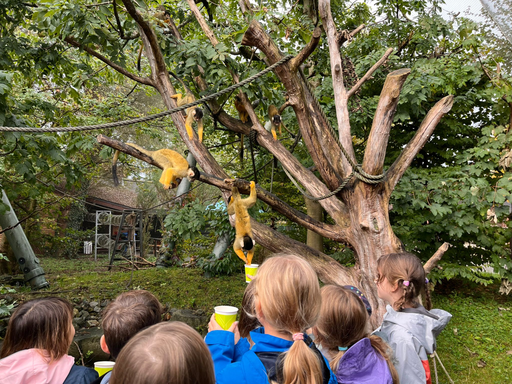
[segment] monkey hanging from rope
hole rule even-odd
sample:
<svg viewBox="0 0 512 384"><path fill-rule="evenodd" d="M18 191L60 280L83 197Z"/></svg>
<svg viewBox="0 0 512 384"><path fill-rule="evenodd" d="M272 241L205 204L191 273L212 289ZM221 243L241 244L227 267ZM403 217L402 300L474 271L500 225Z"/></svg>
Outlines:
<svg viewBox="0 0 512 384"><path fill-rule="evenodd" d="M187 114L185 125L190 139L193 139L193 130L192 126L194 122L197 122L198 137L200 142L202 142L203 136L203 112L201 108L195 106L186 109L186 116ZM170 71L168 72L182 84L186 91L186 95L184 97L181 93L170 96L177 100L177 106L179 107L196 101L195 96L187 85L180 78Z"/></svg>
<svg viewBox="0 0 512 384"><path fill-rule="evenodd" d="M196 167L190 167L186 159L182 155L175 151L168 149L162 149L155 151L149 151L133 143L126 143L126 145L130 146L145 154L150 157L163 168L162 174L159 182L163 185L164 189L169 189L176 188L183 177L187 177L191 180L197 179L201 176ZM120 151L117 150L114 155L112 170L115 185L119 184L117 177L117 161Z"/></svg>
<svg viewBox="0 0 512 384"><path fill-rule="evenodd" d="M235 223L236 237L233 246L235 252L246 264L251 265L254 252L254 242L252 237L252 233L250 221L251 219L247 209L251 208L256 203L257 199L256 189L254 180L250 182L250 194L248 198L242 199L237 187L232 186L232 194L228 200L228 204L227 211L229 216L235 214ZM247 254L247 258L244 254L245 250Z"/></svg>

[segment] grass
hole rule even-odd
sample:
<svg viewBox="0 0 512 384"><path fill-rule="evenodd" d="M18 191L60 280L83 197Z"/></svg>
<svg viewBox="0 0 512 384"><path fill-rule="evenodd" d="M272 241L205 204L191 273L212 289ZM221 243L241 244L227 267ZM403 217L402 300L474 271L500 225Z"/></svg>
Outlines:
<svg viewBox="0 0 512 384"><path fill-rule="evenodd" d="M512 382L512 297L498 294L499 283L484 287L467 281L455 280L437 286L434 301L435 307L446 310L452 314L453 318L438 339L438 353L455 383L503 383ZM449 382L445 378L444 373L440 373L441 382Z"/></svg>
<svg viewBox="0 0 512 384"><path fill-rule="evenodd" d="M499 283L484 287L464 280L453 280L437 285L433 297L434 306L448 311L453 315L452 320L438 338L438 353L455 383L503 383L512 382L512 297L498 294ZM124 271L117 265L111 271L107 271L107 256L101 256L96 263L93 258L84 256L73 260L41 258L41 263L51 287L47 293L62 296L76 302L85 299L89 301L96 300L111 299L125 290L138 288L150 290L169 308L201 309L206 313L212 313L214 306L221 304L240 306L242 295L246 285L242 271L234 276L207 278L203 277L200 270L192 268L147 269L134 272ZM28 288L22 288L16 296L20 301L43 294L30 292ZM446 376L438 364L439 383L448 383ZM434 367L431 361L431 368L434 378Z"/></svg>

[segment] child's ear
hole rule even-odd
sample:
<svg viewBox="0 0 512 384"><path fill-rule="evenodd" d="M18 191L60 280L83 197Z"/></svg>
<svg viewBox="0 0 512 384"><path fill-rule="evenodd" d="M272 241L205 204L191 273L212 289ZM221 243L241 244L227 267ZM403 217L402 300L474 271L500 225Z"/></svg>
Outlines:
<svg viewBox="0 0 512 384"><path fill-rule="evenodd" d="M261 309L261 305L259 301L260 300L255 299L254 305L256 316L259 319L257 320L264 319L264 316Z"/></svg>
<svg viewBox="0 0 512 384"><path fill-rule="evenodd" d="M100 346L104 353L110 354L110 352L107 345L105 340L105 336L103 334L100 339Z"/></svg>

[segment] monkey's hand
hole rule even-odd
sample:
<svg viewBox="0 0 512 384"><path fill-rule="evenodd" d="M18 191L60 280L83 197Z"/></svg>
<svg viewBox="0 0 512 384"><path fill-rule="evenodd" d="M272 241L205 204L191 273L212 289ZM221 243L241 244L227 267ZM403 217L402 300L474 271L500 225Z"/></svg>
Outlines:
<svg viewBox="0 0 512 384"><path fill-rule="evenodd" d="M235 181L235 179L224 179L224 181L227 185L228 184L232 185Z"/></svg>

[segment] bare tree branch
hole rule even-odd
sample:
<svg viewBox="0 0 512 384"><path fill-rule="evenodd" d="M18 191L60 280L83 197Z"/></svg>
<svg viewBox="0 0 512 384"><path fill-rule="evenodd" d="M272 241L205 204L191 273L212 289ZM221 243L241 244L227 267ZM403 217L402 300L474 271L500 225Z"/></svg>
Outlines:
<svg viewBox="0 0 512 384"><path fill-rule="evenodd" d="M300 211L291 207L276 196L257 185L257 195L258 199L266 203L275 211L280 213L292 221L297 223L305 228L313 231L325 237L335 241L346 242L347 238L347 233L340 226L327 224L314 219ZM232 186L231 184L227 183L223 180L202 174L199 180L222 189L230 191ZM245 180L237 179L236 185L241 193L245 194L249 194L250 190L250 182Z"/></svg>
<svg viewBox="0 0 512 384"><path fill-rule="evenodd" d="M260 200L266 203L276 211L302 226L335 241L346 241L347 237L343 230L338 225L331 225L318 221L299 211L291 207L276 196L257 185L257 195ZM163 170L163 166L156 161L151 157L120 141L100 134L97 137L97 142L115 149L141 160L149 164L157 167ZM215 186L222 190L231 191L232 185L223 179L204 173L200 176L199 181ZM249 194L250 190L250 182L237 179L237 186L242 194Z"/></svg>
<svg viewBox="0 0 512 384"><path fill-rule="evenodd" d="M356 285L359 279L357 273L354 268L348 268L343 266L330 257L309 247L305 244L289 238L265 225L251 219L251 224L256 242L260 244L266 244L266 248L275 253L291 253L303 257L310 263L317 273L321 281L327 284Z"/></svg>
<svg viewBox="0 0 512 384"><path fill-rule="evenodd" d="M352 31L350 32L347 30L340 30L337 34L337 38L336 40L338 45L341 46L347 41L349 41L366 26L363 24L358 27Z"/></svg>
<svg viewBox="0 0 512 384"><path fill-rule="evenodd" d="M446 242L441 245L441 246L435 253L424 265L425 274L429 274L431 271L437 264L441 259L444 254L449 248L450 244Z"/></svg>
<svg viewBox="0 0 512 384"><path fill-rule="evenodd" d="M206 35L214 47L219 43L219 42L216 37L207 24L205 20L194 1L195 0L187 0L187 4L188 3L191 10L197 20L203 31Z"/></svg>
<svg viewBox="0 0 512 384"><path fill-rule="evenodd" d="M327 122L315 103L313 98L308 91L300 73L294 74L289 69L289 62L276 68L275 73L283 84L287 92L288 101L294 110L303 139L312 157L313 162L317 165L322 178L331 189L335 189L342 180L342 168L339 156L339 148L332 152L326 151L332 147L319 141L324 138L327 143L329 139L334 143L334 139L329 131L325 130ZM256 47L266 55L268 64L272 64L280 60L283 56L275 43L265 31L260 23L253 19L242 39L242 45ZM333 164L339 166L339 173Z"/></svg>
<svg viewBox="0 0 512 384"><path fill-rule="evenodd" d="M355 161L355 155L352 141L348 105L348 99L343 77L343 68L339 46L337 42L337 33L335 24L331 13L330 0L319 0L319 12L322 19L324 28L326 31L329 49L330 57L332 79L338 126L339 140L351 158ZM352 170L351 166L346 158L342 156L343 171L348 175Z"/></svg>
<svg viewBox="0 0 512 384"><path fill-rule="evenodd" d="M320 27L316 27L314 31L311 39L305 47L301 50L297 56L290 61L290 67L293 72L297 71L300 65L311 55L318 45L322 32Z"/></svg>
<svg viewBox="0 0 512 384"><path fill-rule="evenodd" d="M367 143L363 163L363 168L367 173L376 175L382 173L390 130L398 103L400 92L406 79L410 73L410 69L401 69L390 73L387 77L382 90L374 117L370 134Z"/></svg>
<svg viewBox="0 0 512 384"><path fill-rule="evenodd" d="M424 119L415 135L397 159L389 169L388 174L387 189L389 194L390 194L419 151L421 150L432 134L435 128L443 116L450 111L453 105L453 95L449 95L437 102Z"/></svg>
<svg viewBox="0 0 512 384"><path fill-rule="evenodd" d="M119 65L108 59L96 51L89 47L81 44L72 38L73 37L67 36L64 40L71 45L78 48L82 49L91 55L97 58L115 70L127 77L139 83L152 86L155 86L152 80L148 78L135 75Z"/></svg>
<svg viewBox="0 0 512 384"><path fill-rule="evenodd" d="M367 72L347 93L347 98L349 98L360 89L363 84L367 81L380 66L386 61L393 51L393 48L389 48L384 54L381 59L370 68Z"/></svg>

